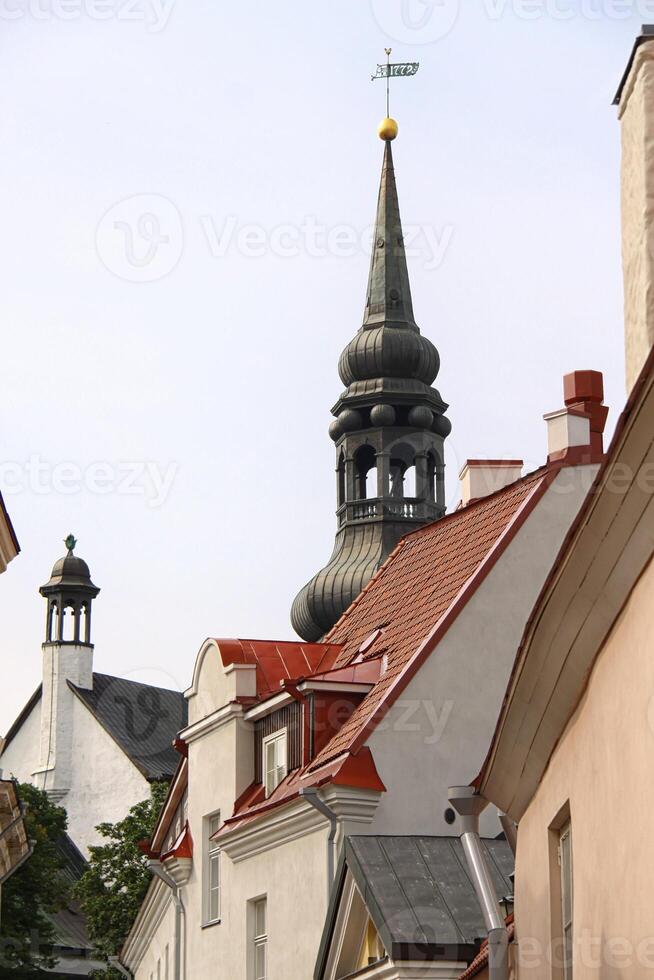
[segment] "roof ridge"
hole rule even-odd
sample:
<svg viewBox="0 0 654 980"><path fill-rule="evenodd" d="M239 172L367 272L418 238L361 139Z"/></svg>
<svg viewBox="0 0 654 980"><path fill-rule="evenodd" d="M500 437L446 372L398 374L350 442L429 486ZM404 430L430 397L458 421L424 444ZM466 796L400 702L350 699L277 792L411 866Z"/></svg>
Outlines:
<svg viewBox="0 0 654 980"><path fill-rule="evenodd" d="M183 692L175 688L169 688L149 683L145 681L140 681L128 678L123 676L106 674L102 672L92 671L93 678L101 678L118 681L127 684L132 684L136 686L149 688L155 690L164 691L168 693L184 696ZM79 690L86 691L93 693L93 689L79 688ZM72 681L68 681L72 686L77 687Z"/></svg>

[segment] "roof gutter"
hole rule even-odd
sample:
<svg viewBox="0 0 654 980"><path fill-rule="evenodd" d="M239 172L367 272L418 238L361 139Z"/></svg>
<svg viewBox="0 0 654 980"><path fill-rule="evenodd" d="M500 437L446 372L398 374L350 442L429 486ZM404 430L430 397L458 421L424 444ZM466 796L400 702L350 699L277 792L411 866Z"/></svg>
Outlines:
<svg viewBox="0 0 654 980"><path fill-rule="evenodd" d="M449 802L462 819L462 827L461 840L473 884L483 916L488 935L489 963L489 980L508 980L508 932L499 905L490 873L482 849L479 832L479 816L487 805L487 801L475 793L474 787L470 786L451 787L448 792Z"/></svg>
<svg viewBox="0 0 654 980"><path fill-rule="evenodd" d="M173 976L174 980L183 980L182 941L183 925L185 933L185 911L181 895L180 888L172 877L164 868L160 861L155 859L149 859L148 866L152 873L164 883L171 891L175 907L174 952L174 971Z"/></svg>
<svg viewBox="0 0 654 980"><path fill-rule="evenodd" d="M338 817L334 812L324 801L321 797L316 787L304 787L300 789L300 796L303 798L320 813L327 818L330 823L330 829L327 841L327 899L329 904L334 876L335 860L335 841L338 828Z"/></svg>

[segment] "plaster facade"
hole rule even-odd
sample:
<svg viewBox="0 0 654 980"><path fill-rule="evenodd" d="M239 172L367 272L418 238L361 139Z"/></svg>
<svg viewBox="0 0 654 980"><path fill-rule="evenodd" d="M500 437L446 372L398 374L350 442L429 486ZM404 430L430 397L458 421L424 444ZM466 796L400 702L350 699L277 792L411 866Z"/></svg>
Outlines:
<svg viewBox="0 0 654 980"><path fill-rule="evenodd" d="M631 390L636 379L654 342L654 155L651 150L654 137L654 117L650 109L654 101L654 39L641 45L636 52L632 68L622 92L619 105L622 151L621 184L622 216L622 247L624 290L626 375L627 391Z"/></svg>
<svg viewBox="0 0 654 980"><path fill-rule="evenodd" d="M654 632L654 564L650 563L624 608L596 662L582 700L568 724L539 787L520 822L516 874L516 926L518 938L520 980L560 980L563 972L555 966L560 931L556 898L558 865L552 858L551 836L560 822L560 815L570 813L574 875L574 978L639 978L654 971L654 943L649 896L654 869L654 847L651 840L652 782L648 775L654 746L654 661L651 654L651 638ZM554 942L554 968L550 964L550 943Z"/></svg>
<svg viewBox="0 0 654 980"><path fill-rule="evenodd" d="M114 822L123 818L131 806L149 797L149 783L65 683L58 697L57 750L54 745L48 761L47 745L42 743L41 699L37 703L0 757L0 765L6 774L42 787L47 763L49 775L57 774L54 798L66 809L68 816L68 834L86 856L89 846L102 841L94 829L100 822Z"/></svg>

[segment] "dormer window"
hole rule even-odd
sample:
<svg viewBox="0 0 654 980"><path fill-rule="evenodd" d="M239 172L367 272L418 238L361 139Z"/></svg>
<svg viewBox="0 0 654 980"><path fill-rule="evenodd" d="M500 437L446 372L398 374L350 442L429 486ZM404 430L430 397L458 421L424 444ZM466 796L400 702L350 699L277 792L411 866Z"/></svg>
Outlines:
<svg viewBox="0 0 654 980"><path fill-rule="evenodd" d="M264 780L266 797L270 796L286 776L288 772L287 730L283 729L263 739L263 756Z"/></svg>

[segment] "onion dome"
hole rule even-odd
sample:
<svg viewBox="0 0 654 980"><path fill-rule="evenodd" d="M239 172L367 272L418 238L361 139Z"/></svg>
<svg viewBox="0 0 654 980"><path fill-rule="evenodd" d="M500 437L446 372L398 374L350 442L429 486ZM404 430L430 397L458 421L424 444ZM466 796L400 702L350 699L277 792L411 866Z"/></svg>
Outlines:
<svg viewBox="0 0 654 980"><path fill-rule="evenodd" d="M77 542L72 534L65 539L65 544L68 550L66 556L58 559L53 566L49 581L39 590L42 595L46 596L54 592L73 591L83 592L87 594L95 596L100 590L91 580L89 567L85 561L73 553Z"/></svg>

